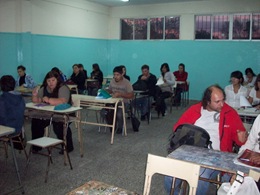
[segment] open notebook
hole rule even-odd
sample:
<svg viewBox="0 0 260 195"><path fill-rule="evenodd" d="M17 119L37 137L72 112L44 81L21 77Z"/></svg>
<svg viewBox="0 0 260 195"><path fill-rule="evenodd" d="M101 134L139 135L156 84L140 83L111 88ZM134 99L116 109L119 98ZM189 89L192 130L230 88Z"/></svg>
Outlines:
<svg viewBox="0 0 260 195"><path fill-rule="evenodd" d="M260 164L256 164L250 161L250 157L254 154L256 154L260 155L260 153L252 151L252 150L247 149L240 154L233 160L235 164L236 164L252 168L260 170Z"/></svg>

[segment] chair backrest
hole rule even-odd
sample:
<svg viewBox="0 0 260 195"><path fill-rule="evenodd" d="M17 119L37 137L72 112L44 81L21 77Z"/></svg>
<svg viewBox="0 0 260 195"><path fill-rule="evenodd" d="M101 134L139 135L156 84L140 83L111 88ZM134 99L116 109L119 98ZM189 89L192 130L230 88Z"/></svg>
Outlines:
<svg viewBox="0 0 260 195"><path fill-rule="evenodd" d="M196 194L196 191L198 183L200 166L195 164L183 161L158 156L150 154L148 154L147 162L144 188L143 195L149 195L150 191L152 176L156 173L169 176L175 177L181 179L186 180L190 186L189 195Z"/></svg>

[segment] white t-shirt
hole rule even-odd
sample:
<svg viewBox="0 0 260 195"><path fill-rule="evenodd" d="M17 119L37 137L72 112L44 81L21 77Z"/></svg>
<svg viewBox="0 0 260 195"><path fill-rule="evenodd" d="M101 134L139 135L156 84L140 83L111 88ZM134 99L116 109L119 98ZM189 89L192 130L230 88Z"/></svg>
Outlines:
<svg viewBox="0 0 260 195"><path fill-rule="evenodd" d="M260 103L260 98L256 97L256 92L255 88L252 88L249 94L249 97L253 98L253 100L252 105L256 105Z"/></svg>
<svg viewBox="0 0 260 195"><path fill-rule="evenodd" d="M256 83L256 78L258 77L254 76L251 82L244 86L250 87L254 87L255 81ZM244 75L244 82L248 82L248 79L246 75Z"/></svg>
<svg viewBox="0 0 260 195"><path fill-rule="evenodd" d="M234 90L233 85L229 85L225 87L226 99L226 103L230 106L234 108L240 108L240 96L242 96L247 97L248 95L248 89L245 87L241 85L238 91L238 93L234 93Z"/></svg>
<svg viewBox="0 0 260 195"><path fill-rule="evenodd" d="M205 109L201 108L201 117L196 121L194 125L198 126L204 129L208 132L210 136L210 140L212 143L212 148L215 150L220 150L220 146L219 129L219 121L220 113L218 112L213 111L209 111Z"/></svg>

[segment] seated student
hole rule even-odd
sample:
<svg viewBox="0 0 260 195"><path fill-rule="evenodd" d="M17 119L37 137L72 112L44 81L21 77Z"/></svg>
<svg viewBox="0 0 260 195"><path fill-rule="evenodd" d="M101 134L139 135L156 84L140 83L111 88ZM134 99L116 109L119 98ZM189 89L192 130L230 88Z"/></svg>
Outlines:
<svg viewBox="0 0 260 195"><path fill-rule="evenodd" d="M188 77L188 73L185 70L185 65L182 63L180 63L178 69L178 71L173 72L173 73L175 77L176 81L181 81L185 83L181 84L177 84L176 91L176 93L174 105L180 105L181 97L181 93L185 90L187 90L187 82L186 82Z"/></svg>
<svg viewBox="0 0 260 195"><path fill-rule="evenodd" d="M23 98L20 93L14 92L15 84L15 79L10 75L5 75L1 77L0 84L1 89L3 93L1 94L0 99L0 125L8 126L16 129L14 134L20 133L22 129L22 127L24 123L24 117L25 103Z"/></svg>
<svg viewBox="0 0 260 195"><path fill-rule="evenodd" d="M88 95L97 96L98 89L102 88L103 78L103 73L100 69L99 65L96 63L92 65L92 69L93 71L91 73L91 79L95 79L98 81L92 82L88 82L88 87L87 85L88 91Z"/></svg>
<svg viewBox="0 0 260 195"><path fill-rule="evenodd" d="M163 81L163 84L158 85L156 88L156 99L155 97L156 103L156 108L155 108L158 114L159 117L161 113L163 117L164 115L165 117L166 108L165 99L171 96L173 92L172 88L175 82L175 78L173 74L170 71L169 65L167 63L163 63L161 66L160 70L161 72L161 76L159 79Z"/></svg>
<svg viewBox="0 0 260 195"><path fill-rule="evenodd" d="M142 72L142 76L141 74L137 79L142 81L146 84L148 91L147 93L142 93L142 95L147 95L150 97L146 97L134 99L132 103L133 107L139 108L141 112L141 119L142 121L145 120L145 117L149 117L148 114L148 106L149 108L148 102L148 98L150 98L151 96L154 100L155 96L155 89L157 81L157 80L156 76L151 73L150 73L148 65L143 65L141 68Z"/></svg>
<svg viewBox="0 0 260 195"><path fill-rule="evenodd" d="M258 74L258 75L255 82L254 88L252 88L249 94L249 96L248 100L251 105L255 107L257 108L255 109L260 109L260 74Z"/></svg>
<svg viewBox="0 0 260 195"><path fill-rule="evenodd" d="M83 64L78 64L78 67L81 72L83 72L83 73L85 77L86 80L88 78L87 74L87 70L85 70Z"/></svg>
<svg viewBox="0 0 260 195"><path fill-rule="evenodd" d="M121 65L123 71L123 75L125 79L126 78L129 82L130 80L130 76L126 75L126 67L123 65Z"/></svg>
<svg viewBox="0 0 260 195"><path fill-rule="evenodd" d="M110 83L108 90L109 93L113 95L111 96L114 98L123 98L124 104L125 102L125 109L127 106L126 104L128 104L130 99L133 99L134 95L132 86L130 82L126 79L123 76L123 71L121 66L118 66L114 68L113 73L114 76ZM116 122L117 120L117 125L116 132L119 134L123 133L122 132L123 122L123 118L122 109L119 108L117 111ZM112 124L112 121L108 121L109 124Z"/></svg>
<svg viewBox="0 0 260 195"><path fill-rule="evenodd" d="M256 79L256 75L251 68L247 68L246 70L245 68L245 72L243 85L246 87L254 87L254 86Z"/></svg>
<svg viewBox="0 0 260 195"><path fill-rule="evenodd" d="M26 74L26 68L22 65L21 65L17 67L17 71L19 76L18 77L16 81L16 85L17 87L19 86L27 88L35 88L33 87L37 86L32 77L28 74Z"/></svg>
<svg viewBox="0 0 260 195"><path fill-rule="evenodd" d="M58 73L54 71L51 71L46 74L43 83L39 90L36 87L33 91L32 102L37 103L43 103L41 102L47 103L54 106L61 104L68 103L70 103L71 99L70 91L68 87L62 82ZM41 138L44 134L44 129L50 124L50 120L38 119L32 119L31 123L31 127L32 139ZM63 122L54 122L53 120L52 125L53 123L53 129L58 139L64 140L63 139ZM72 135L70 127L68 126L66 139L67 147L67 151L70 152L74 150L72 139ZM41 148L34 146L33 147L33 152L37 152L42 149ZM61 150L59 154L63 154L63 150Z"/></svg>
<svg viewBox="0 0 260 195"><path fill-rule="evenodd" d="M204 92L201 102L190 107L180 118L174 126L173 129L175 131L179 125L187 123L196 125L204 129L209 133L212 144L213 149L222 151L227 152L232 152L233 142L240 146L246 141L247 134L240 118L236 111L227 104L225 102L225 94L223 89L217 85L212 85L207 88ZM212 179L216 177L219 172L210 169L200 168L200 176L206 178ZM196 194L207 194L209 183L205 181L199 180ZM172 177L165 177L165 187L168 194L170 193L172 182ZM178 194L178 188L175 188L174 194ZM176 185L179 185L180 181L176 182Z"/></svg>
<svg viewBox="0 0 260 195"><path fill-rule="evenodd" d="M243 80L244 82L243 75L240 71L235 71L233 72L232 72L230 77L231 85L226 86L225 88L226 98L226 103L230 106L234 108L240 108L240 96L243 96L247 98L248 94L248 90L246 87L242 86Z"/></svg>
<svg viewBox="0 0 260 195"><path fill-rule="evenodd" d="M85 84L85 80L86 78L83 72L81 70L80 72L79 66L78 64L74 64L72 67L73 69L73 73L70 78L70 82L71 81L76 84L77 84L77 86L79 94L83 94L84 92L84 90L86 90Z"/></svg>
<svg viewBox="0 0 260 195"><path fill-rule="evenodd" d="M51 71L55 71L59 74L62 81L65 82L67 81L67 78L65 74L63 74L63 73L59 68L55 67L54 66L51 70Z"/></svg>

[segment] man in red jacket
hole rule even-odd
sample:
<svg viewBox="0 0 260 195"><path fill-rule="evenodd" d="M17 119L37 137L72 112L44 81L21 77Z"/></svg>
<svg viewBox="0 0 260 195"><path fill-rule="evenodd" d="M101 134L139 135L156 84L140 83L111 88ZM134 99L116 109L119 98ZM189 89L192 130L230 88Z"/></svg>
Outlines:
<svg viewBox="0 0 260 195"><path fill-rule="evenodd" d="M173 130L175 131L179 125L187 123L195 125L201 127L206 130L209 134L211 139L213 149L222 151L227 152L232 152L233 145L234 141L239 146L243 145L247 138L247 134L244 127L242 122L239 116L235 110L225 103L225 94L223 90L220 86L216 85L212 85L205 90L203 97L201 102L192 106L182 115L178 121L174 126ZM206 194L210 183L200 180L198 185L197 194ZM201 168L201 177L210 178L216 176L218 172L213 170ZM167 184L165 182L167 191Z"/></svg>

